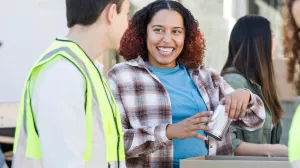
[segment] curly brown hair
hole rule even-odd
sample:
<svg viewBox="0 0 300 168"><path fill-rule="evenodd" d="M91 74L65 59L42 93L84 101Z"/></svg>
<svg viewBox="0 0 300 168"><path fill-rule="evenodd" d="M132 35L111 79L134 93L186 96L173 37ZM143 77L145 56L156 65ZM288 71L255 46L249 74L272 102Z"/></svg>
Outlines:
<svg viewBox="0 0 300 168"><path fill-rule="evenodd" d="M299 33L299 29L292 14L292 9L293 1L287 0L285 0L284 5L281 12L283 19L283 26L282 30L283 38L283 50L284 56L287 60L288 68L288 81L294 83L297 91L297 94L300 95L300 71L296 69L299 63L300 65L300 44Z"/></svg>
<svg viewBox="0 0 300 168"><path fill-rule="evenodd" d="M183 17L185 30L185 39L184 46L183 50L179 56L178 55L177 61L183 65L188 68L196 68L203 64L204 53L205 49L205 40L202 34L199 29L197 20L193 16L190 11L181 4L175 1L167 0L159 0L151 3L137 12L135 14L129 23L129 26L124 35L121 41L120 53L126 61L131 60L141 56L144 60L148 60L148 51L146 42L147 34L147 26L151 20L154 15L159 11L164 9L171 10L178 12Z"/></svg>

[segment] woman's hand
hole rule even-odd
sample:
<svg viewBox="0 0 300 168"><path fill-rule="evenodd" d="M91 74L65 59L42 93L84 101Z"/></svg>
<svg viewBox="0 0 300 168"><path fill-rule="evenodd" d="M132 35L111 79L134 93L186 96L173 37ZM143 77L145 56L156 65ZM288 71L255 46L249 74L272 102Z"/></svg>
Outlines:
<svg viewBox="0 0 300 168"><path fill-rule="evenodd" d="M267 148L269 152L270 157L271 156L284 157L288 157L288 147L284 145L280 144L270 144Z"/></svg>
<svg viewBox="0 0 300 168"><path fill-rule="evenodd" d="M174 124L169 124L167 127L166 131L166 135L168 138L169 139L184 139L192 137L194 137L198 138L202 140L206 140L207 139L205 136L201 135L196 132L198 130L210 130L212 129L205 124L213 121L209 116L213 113L210 111L206 111L208 112L201 112L197 114L178 123Z"/></svg>
<svg viewBox="0 0 300 168"><path fill-rule="evenodd" d="M251 93L249 90L243 89L238 89L226 96L225 97L221 102L221 103L225 105L225 113L229 115L228 116L231 121L243 118L245 116L247 108L249 102L251 97Z"/></svg>

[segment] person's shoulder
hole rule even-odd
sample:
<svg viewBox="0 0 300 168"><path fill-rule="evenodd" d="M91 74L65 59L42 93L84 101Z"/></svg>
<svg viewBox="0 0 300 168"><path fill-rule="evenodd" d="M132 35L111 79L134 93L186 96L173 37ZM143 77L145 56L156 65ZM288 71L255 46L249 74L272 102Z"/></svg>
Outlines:
<svg viewBox="0 0 300 168"><path fill-rule="evenodd" d="M207 73L211 75L220 75L217 71L217 70L211 67L201 66L198 68L202 71Z"/></svg>
<svg viewBox="0 0 300 168"><path fill-rule="evenodd" d="M109 72L112 71L119 71L129 69L132 67L126 63L128 62L120 62L122 63L118 63L113 66L109 71Z"/></svg>
<svg viewBox="0 0 300 168"><path fill-rule="evenodd" d="M247 88L251 90L252 86L252 85L243 75L236 73L228 73L223 75L223 79L232 87L235 89L242 88Z"/></svg>
<svg viewBox="0 0 300 168"><path fill-rule="evenodd" d="M229 73L222 75L224 79L228 79L226 78L231 79L232 79L244 81L248 81L247 80L243 75L236 73Z"/></svg>
<svg viewBox="0 0 300 168"><path fill-rule="evenodd" d="M71 75L75 75L82 76L82 75L79 69L71 62L63 57L57 57L47 63L42 67L41 72L49 74L55 74L55 76L62 76L67 74Z"/></svg>
<svg viewBox="0 0 300 168"><path fill-rule="evenodd" d="M228 73L223 75L224 80L228 81L226 80L230 81L235 80L233 81L238 81L246 83L248 82L246 78L242 75L237 73Z"/></svg>
<svg viewBox="0 0 300 168"><path fill-rule="evenodd" d="M211 73L216 74L220 74L216 71L217 70L211 67L208 67L204 65L201 65L195 68L189 68L189 71L195 72L199 72L203 74L213 74Z"/></svg>
<svg viewBox="0 0 300 168"><path fill-rule="evenodd" d="M200 75L202 79L206 80L210 79L216 83L218 83L224 80L228 83L234 85L239 85L237 86L243 85L247 85L248 83L247 79L243 76L237 73L228 73L222 76L220 74L217 70L211 67L209 67L202 65L195 69L192 69L193 74L198 75Z"/></svg>
<svg viewBox="0 0 300 168"><path fill-rule="evenodd" d="M204 65L200 65L202 66L199 66L196 68L191 69L192 72L198 75L198 72L201 77L202 75L202 78L208 78L206 77L215 78L219 78L220 76L220 75L217 71L217 70L211 67L208 67Z"/></svg>
<svg viewBox="0 0 300 168"><path fill-rule="evenodd" d="M73 63L66 59L62 57L57 57L43 65L39 70L39 71L36 78L36 82L46 84L45 82L51 82L50 85L55 86L54 82L55 83L64 84L62 83L69 84L70 84L70 88L72 86L80 85L84 85L84 77L80 71Z"/></svg>
<svg viewBox="0 0 300 168"><path fill-rule="evenodd" d="M85 79L83 75L80 71L73 63L62 57L57 57L52 60L46 63L37 70L39 71L31 76L30 86L32 97L35 103L33 104L38 104L37 100L42 100L49 99L52 103L55 102L61 105L60 102L71 101L75 102L79 102L84 101L86 90L86 83Z"/></svg>
<svg viewBox="0 0 300 168"><path fill-rule="evenodd" d="M139 66L135 66L131 65L131 62L127 61L128 62L124 62L116 64L109 70L107 75L109 76L114 75L123 75L121 76L125 75L129 75L135 73L136 73L141 69L137 67Z"/></svg>

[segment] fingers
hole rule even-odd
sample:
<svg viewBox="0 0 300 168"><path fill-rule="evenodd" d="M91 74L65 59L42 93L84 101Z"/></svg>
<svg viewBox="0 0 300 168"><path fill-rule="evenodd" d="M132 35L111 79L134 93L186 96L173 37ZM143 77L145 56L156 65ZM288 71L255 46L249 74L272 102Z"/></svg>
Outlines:
<svg viewBox="0 0 300 168"><path fill-rule="evenodd" d="M233 100L232 99L230 106L229 114L228 115L229 119L232 119L233 121L237 108L237 101Z"/></svg>
<svg viewBox="0 0 300 168"><path fill-rule="evenodd" d="M198 125L193 125L189 127L190 131L202 130L206 131L210 131L212 128L203 124L196 124Z"/></svg>
<svg viewBox="0 0 300 168"><path fill-rule="evenodd" d="M201 140L207 140L207 137L199 134L196 134L196 138L200 139Z"/></svg>
<svg viewBox="0 0 300 168"><path fill-rule="evenodd" d="M247 90L243 89L238 89L230 95L228 95L225 99L225 113L227 113L230 120L234 120L243 118L245 116L247 109L248 104L249 102L249 98L251 94L251 92Z"/></svg>
<svg viewBox="0 0 300 168"><path fill-rule="evenodd" d="M231 96L229 96L225 98L225 114L229 114L231 106Z"/></svg>
<svg viewBox="0 0 300 168"><path fill-rule="evenodd" d="M190 124L196 125L194 124L208 123L215 121L211 118L205 117L199 117L201 118L192 119L192 123Z"/></svg>
<svg viewBox="0 0 300 168"><path fill-rule="evenodd" d="M239 119L240 119L244 117L247 111L248 102L243 102L243 103L240 115L239 114Z"/></svg>
<svg viewBox="0 0 300 168"><path fill-rule="evenodd" d="M242 110L243 102L242 101L238 101L237 103L236 110L234 117L234 118L236 121L239 117Z"/></svg>
<svg viewBox="0 0 300 168"><path fill-rule="evenodd" d="M199 139L202 140L207 140L207 137L197 133L198 132L195 131L191 132L190 137L194 137Z"/></svg>
<svg viewBox="0 0 300 168"><path fill-rule="evenodd" d="M194 119L196 119L202 117L208 117L212 114L214 113L211 111L207 111L205 112L200 112L193 116L191 117Z"/></svg>

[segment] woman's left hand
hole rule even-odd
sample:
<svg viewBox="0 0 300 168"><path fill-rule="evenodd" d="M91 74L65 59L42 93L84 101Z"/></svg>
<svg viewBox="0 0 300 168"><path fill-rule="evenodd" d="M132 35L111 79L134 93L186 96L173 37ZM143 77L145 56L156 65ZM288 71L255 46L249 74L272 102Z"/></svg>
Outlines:
<svg viewBox="0 0 300 168"><path fill-rule="evenodd" d="M225 104L225 113L228 114L229 119L232 121L243 118L245 116L249 102L251 98L251 93L249 90L243 89L236 89L235 91L228 95L223 99L223 104Z"/></svg>

